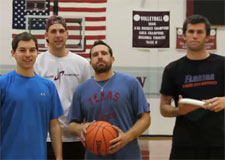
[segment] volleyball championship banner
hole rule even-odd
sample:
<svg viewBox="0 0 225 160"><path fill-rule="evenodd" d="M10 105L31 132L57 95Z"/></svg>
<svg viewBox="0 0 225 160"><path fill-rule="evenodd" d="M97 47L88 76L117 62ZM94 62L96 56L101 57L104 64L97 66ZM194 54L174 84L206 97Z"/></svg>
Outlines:
<svg viewBox="0 0 225 160"><path fill-rule="evenodd" d="M133 47L142 48L169 48L169 41L170 21L170 13L167 11L162 12L156 11L133 11L133 27L132 25L133 31Z"/></svg>

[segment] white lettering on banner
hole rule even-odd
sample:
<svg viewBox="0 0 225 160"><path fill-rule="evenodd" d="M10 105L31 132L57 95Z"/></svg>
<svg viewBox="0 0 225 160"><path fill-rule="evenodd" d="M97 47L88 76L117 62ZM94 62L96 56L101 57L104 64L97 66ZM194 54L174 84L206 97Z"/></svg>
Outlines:
<svg viewBox="0 0 225 160"><path fill-rule="evenodd" d="M142 30L153 30L153 27L141 27Z"/></svg>
<svg viewBox="0 0 225 160"><path fill-rule="evenodd" d="M166 38L166 36L153 36L153 39L156 40L161 40Z"/></svg>
<svg viewBox="0 0 225 160"><path fill-rule="evenodd" d="M138 39L152 39L152 36L138 36Z"/></svg>
<svg viewBox="0 0 225 160"><path fill-rule="evenodd" d="M148 25L151 26L156 26L156 22L149 22Z"/></svg>
<svg viewBox="0 0 225 160"><path fill-rule="evenodd" d="M162 26L158 27L154 27L154 30L169 30L169 27L167 26Z"/></svg>
<svg viewBox="0 0 225 160"><path fill-rule="evenodd" d="M160 31L162 32L155 31L157 32L153 32L149 31L148 34L149 35L164 35L164 32Z"/></svg>
<svg viewBox="0 0 225 160"><path fill-rule="evenodd" d="M146 40L146 44L155 44L155 42L153 41Z"/></svg>
<svg viewBox="0 0 225 160"><path fill-rule="evenodd" d="M144 21L163 21L163 20L162 16L141 16L141 20Z"/></svg>

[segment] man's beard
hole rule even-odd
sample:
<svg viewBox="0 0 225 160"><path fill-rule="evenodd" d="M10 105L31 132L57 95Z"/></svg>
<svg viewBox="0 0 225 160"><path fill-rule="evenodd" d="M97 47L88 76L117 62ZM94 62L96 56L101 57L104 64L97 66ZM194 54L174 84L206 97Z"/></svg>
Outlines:
<svg viewBox="0 0 225 160"><path fill-rule="evenodd" d="M103 66L96 66L98 65L94 66L93 67L93 68L95 72L95 73L100 74L101 73L105 73L110 71L112 67L112 64L107 64Z"/></svg>

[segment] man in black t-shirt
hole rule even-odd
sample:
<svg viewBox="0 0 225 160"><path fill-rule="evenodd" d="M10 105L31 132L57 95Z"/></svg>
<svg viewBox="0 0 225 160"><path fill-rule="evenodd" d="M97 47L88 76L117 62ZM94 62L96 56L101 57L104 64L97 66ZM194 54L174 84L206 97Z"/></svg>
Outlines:
<svg viewBox="0 0 225 160"><path fill-rule="evenodd" d="M225 101L224 78L225 57L214 54L208 53L205 48L205 44L209 37L210 31L210 24L206 17L199 15L194 15L186 19L183 25L183 32L187 47L187 55L167 65L164 70L160 93L161 93L160 102L160 108L161 114L165 117L176 117L176 121L173 133L173 139L172 148L170 156L170 159L224 159L224 115ZM184 98L191 98L205 101L204 107L200 108L186 105L178 104L178 100L183 97ZM175 107L171 105L173 99L175 102Z"/></svg>

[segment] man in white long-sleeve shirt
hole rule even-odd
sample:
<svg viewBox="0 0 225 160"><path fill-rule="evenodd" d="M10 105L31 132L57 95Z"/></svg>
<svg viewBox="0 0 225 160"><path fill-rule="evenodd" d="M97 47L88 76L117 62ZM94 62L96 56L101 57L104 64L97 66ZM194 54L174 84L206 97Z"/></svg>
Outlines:
<svg viewBox="0 0 225 160"><path fill-rule="evenodd" d="M68 128L66 122L65 122L76 86L90 77L90 66L88 60L78 55L67 50L65 45L68 38L68 33L66 23L64 18L60 16L53 15L47 20L45 37L48 44L48 51L40 54L37 58L35 66L35 72L40 75L53 81L55 84L59 93L60 99L64 109L65 114L59 118L62 129L62 133L63 149L63 159L83 159L85 150L81 143L79 138L72 135L68 132ZM54 159L54 154L49 141L48 144L48 159Z"/></svg>

